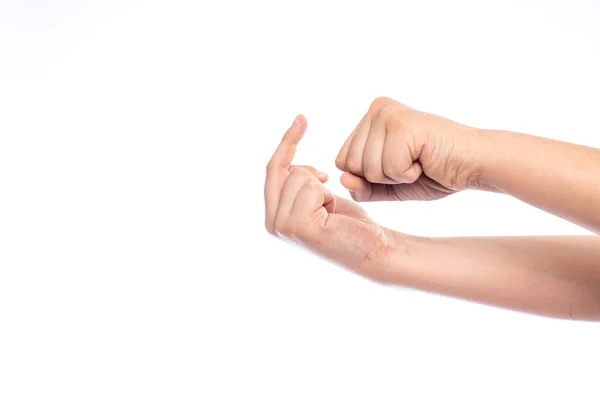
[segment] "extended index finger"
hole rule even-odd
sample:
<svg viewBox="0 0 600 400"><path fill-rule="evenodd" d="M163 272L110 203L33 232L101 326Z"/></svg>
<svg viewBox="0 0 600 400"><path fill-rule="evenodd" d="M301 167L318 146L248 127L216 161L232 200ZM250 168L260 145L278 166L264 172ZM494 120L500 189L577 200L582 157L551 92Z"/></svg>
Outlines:
<svg viewBox="0 0 600 400"><path fill-rule="evenodd" d="M284 135L280 143L268 164L264 191L265 201L265 221L266 227L269 232L273 232L274 219L276 214L283 185L287 176L296 151L297 145L302 138L306 129L307 124L306 119L303 115L298 115L291 126Z"/></svg>
<svg viewBox="0 0 600 400"><path fill-rule="evenodd" d="M298 115L294 121L291 127L287 130L272 157L268 165L274 170L279 169L289 169L294 157L296 150L298 144L302 138L306 129L306 118L302 115Z"/></svg>

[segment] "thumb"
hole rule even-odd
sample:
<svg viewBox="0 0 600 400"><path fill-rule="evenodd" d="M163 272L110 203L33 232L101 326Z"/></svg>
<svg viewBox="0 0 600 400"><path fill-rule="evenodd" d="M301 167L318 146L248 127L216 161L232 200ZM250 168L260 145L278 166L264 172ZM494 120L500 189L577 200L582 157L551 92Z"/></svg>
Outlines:
<svg viewBox="0 0 600 400"><path fill-rule="evenodd" d="M358 202L383 201L396 200L393 195L393 191L390 191L390 185L373 183L369 182L363 178L346 171L340 178L341 184L347 189L348 189L353 199Z"/></svg>
<svg viewBox="0 0 600 400"><path fill-rule="evenodd" d="M364 179L349 172L345 172L345 173L341 175L340 180L341 184L347 189L348 189L352 197L356 201L369 201L371 196L372 188L371 189L372 184Z"/></svg>

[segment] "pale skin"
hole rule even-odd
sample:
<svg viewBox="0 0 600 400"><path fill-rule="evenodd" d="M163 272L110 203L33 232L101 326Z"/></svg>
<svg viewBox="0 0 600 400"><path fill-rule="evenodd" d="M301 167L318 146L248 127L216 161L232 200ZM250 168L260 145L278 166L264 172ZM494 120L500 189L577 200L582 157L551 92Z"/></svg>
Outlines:
<svg viewBox="0 0 600 400"><path fill-rule="evenodd" d="M308 126L304 116L298 116L283 138L268 164L265 187L266 230L274 235L301 243L309 249L370 279L386 284L400 285L506 308L555 318L600 321L600 238L593 236L485 237L426 238L400 233L373 222L356 202L434 200L462 190L475 189L508 194L600 234L600 150L520 133L478 129L414 109L383 96L375 100L361 121L345 142L336 159L336 165L342 171L341 182L349 191L354 201L335 196L324 185L328 176L311 167L292 165L296 147Z"/></svg>

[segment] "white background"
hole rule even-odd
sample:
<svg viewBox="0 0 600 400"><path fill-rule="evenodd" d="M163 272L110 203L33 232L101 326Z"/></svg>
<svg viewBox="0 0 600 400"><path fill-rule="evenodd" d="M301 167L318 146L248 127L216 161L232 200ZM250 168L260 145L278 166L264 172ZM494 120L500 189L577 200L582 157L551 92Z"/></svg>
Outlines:
<svg viewBox="0 0 600 400"><path fill-rule="evenodd" d="M517 130L600 147L600 6L594 1L549 2L253 1L0 1L0 399L246 399L599 398L600 326L531 316L403 289L384 288L266 235L263 226L263 168L285 130L298 112L306 115L310 125L297 161L314 165L330 173L332 191L345 196L333 163L339 148L376 96L386 95L418 108L479 127ZM582 229L508 197L468 191L434 203L366 204L367 211L380 223L406 233L433 236L564 234L589 234Z"/></svg>

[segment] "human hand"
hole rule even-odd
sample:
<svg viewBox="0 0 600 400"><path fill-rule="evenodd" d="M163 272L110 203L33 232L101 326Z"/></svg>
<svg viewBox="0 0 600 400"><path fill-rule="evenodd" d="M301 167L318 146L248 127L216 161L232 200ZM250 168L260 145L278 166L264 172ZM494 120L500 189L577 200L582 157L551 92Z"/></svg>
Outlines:
<svg viewBox="0 0 600 400"><path fill-rule="evenodd" d="M349 200L334 196L323 184L327 180L326 175L311 167L291 166L297 145L303 136L306 129L306 119L302 116L298 116L283 138L267 167L266 179L264 191L265 201L265 223L267 231L277 236L297 242L325 257L350 268L363 275L375 280L385 279L381 266L392 243L388 236L390 232L373 222L360 206Z"/></svg>
<svg viewBox="0 0 600 400"><path fill-rule="evenodd" d="M481 186L480 150L481 134L478 130L441 117L416 110L388 98L382 97L373 101L367 113L345 142L336 159L336 166L345 173L341 176L341 182L350 192L353 198L358 201L419 200L435 200L464 189Z"/></svg>

